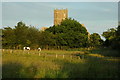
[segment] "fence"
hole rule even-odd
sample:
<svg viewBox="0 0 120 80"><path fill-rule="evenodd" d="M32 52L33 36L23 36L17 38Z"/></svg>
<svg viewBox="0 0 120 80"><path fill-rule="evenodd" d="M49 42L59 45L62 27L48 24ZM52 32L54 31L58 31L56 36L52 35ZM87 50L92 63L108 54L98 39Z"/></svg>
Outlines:
<svg viewBox="0 0 120 80"><path fill-rule="evenodd" d="M83 59L83 55L81 58L81 56L77 56L72 54L51 54L43 53L42 51L34 50L18 50L6 49L2 49L2 53L5 54L12 54L10 55L15 54L22 55L20 54L32 55L30 54L35 55L36 55L47 58L48 57L49 58L50 57L59 58L63 58L64 60L64 58L77 59Z"/></svg>

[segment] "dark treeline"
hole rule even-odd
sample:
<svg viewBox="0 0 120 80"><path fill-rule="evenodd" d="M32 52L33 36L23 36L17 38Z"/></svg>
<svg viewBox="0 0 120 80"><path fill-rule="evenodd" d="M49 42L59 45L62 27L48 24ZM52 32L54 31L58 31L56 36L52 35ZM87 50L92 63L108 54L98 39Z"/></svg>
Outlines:
<svg viewBox="0 0 120 80"><path fill-rule="evenodd" d="M26 24L22 22L18 22L17 24L18 25L13 28L9 27L5 27L5 28L0 30L2 30L2 47L6 49L21 49L25 46L28 46L32 48L30 49L35 49L39 47L40 47L44 49L66 49L73 48L90 47L102 47L100 46L110 47L115 49L119 49L120 47L120 27L119 25L117 29L112 28L105 32L103 32L102 37L103 35L106 39L107 40L103 41L98 33L94 33L90 35L86 28L80 24L80 23L73 19L69 18L70 19L66 19L59 25L55 26L55 25L48 28L45 31L39 30L36 28L32 26L26 26Z"/></svg>
<svg viewBox="0 0 120 80"><path fill-rule="evenodd" d="M102 36L104 36L106 40L104 41L103 46L108 47L114 49L120 50L120 25L115 29L116 28L111 28L104 32L103 32Z"/></svg>

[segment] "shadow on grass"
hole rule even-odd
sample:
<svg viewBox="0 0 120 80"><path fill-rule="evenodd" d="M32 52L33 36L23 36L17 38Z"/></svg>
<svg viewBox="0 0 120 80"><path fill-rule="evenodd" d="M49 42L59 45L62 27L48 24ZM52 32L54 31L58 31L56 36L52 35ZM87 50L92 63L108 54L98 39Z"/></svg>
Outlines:
<svg viewBox="0 0 120 80"><path fill-rule="evenodd" d="M22 64L9 62L10 63L4 64L2 66L2 78L19 78L19 74L21 73L19 73L22 67L23 67Z"/></svg>
<svg viewBox="0 0 120 80"><path fill-rule="evenodd" d="M67 60L63 62L65 63L60 63L63 61L61 60L57 61L57 64L63 65L61 69L58 73L57 76L58 78L62 77L66 78L64 77L71 78L119 78L119 75L120 71L117 69L119 69L118 67L118 63L106 61L101 59L93 58L88 58L86 62L84 63L78 63L68 62Z"/></svg>
<svg viewBox="0 0 120 80"><path fill-rule="evenodd" d="M85 57L85 61L84 63L84 59L71 59L66 58L62 59L58 58L56 60L56 58L51 61L42 61L40 63L38 59L37 62L35 62L31 63L31 62L29 59L30 63L29 64L24 64L17 61L11 61L3 63L2 68L2 74L3 78L116 78L120 77L117 75L120 74L120 70L118 70L120 66L119 66L118 62L111 61L107 61L101 58L91 57Z"/></svg>
<svg viewBox="0 0 120 80"><path fill-rule="evenodd" d="M120 57L120 53L119 55L120 51L119 50L115 50L107 48L95 48L97 49L88 50L89 53L98 54L100 54L107 57Z"/></svg>
<svg viewBox="0 0 120 80"><path fill-rule="evenodd" d="M7 62L7 63L2 65L2 76L3 80L5 78L34 78L35 75L37 71L36 67L33 65L31 65L27 67L17 62L12 63L14 62Z"/></svg>

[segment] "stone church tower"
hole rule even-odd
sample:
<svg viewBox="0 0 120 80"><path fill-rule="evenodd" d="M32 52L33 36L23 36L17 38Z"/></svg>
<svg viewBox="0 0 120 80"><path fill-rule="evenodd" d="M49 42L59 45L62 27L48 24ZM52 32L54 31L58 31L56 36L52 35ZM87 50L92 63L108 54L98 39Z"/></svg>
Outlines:
<svg viewBox="0 0 120 80"><path fill-rule="evenodd" d="M62 21L63 20L66 18L68 18L68 10L66 9L62 9L58 10L60 9L55 9L54 12L54 25L59 25Z"/></svg>

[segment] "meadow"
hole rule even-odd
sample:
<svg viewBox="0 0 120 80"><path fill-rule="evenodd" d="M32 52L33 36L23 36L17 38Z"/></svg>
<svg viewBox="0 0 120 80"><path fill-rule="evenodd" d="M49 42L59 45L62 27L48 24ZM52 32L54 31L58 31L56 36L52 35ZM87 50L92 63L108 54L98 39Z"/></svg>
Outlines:
<svg viewBox="0 0 120 80"><path fill-rule="evenodd" d="M95 51L96 50L87 50L83 49L77 50L67 50L69 51L63 50L43 50L40 52L36 50L27 51L19 50L11 50L7 49L3 51L2 52L2 78L119 78L118 74L120 74L119 68L119 64L120 60L119 57L116 57L106 56L105 52L107 51L103 51L103 52L99 50ZM108 52L109 53L112 51ZM103 55L104 53L105 55Z"/></svg>

